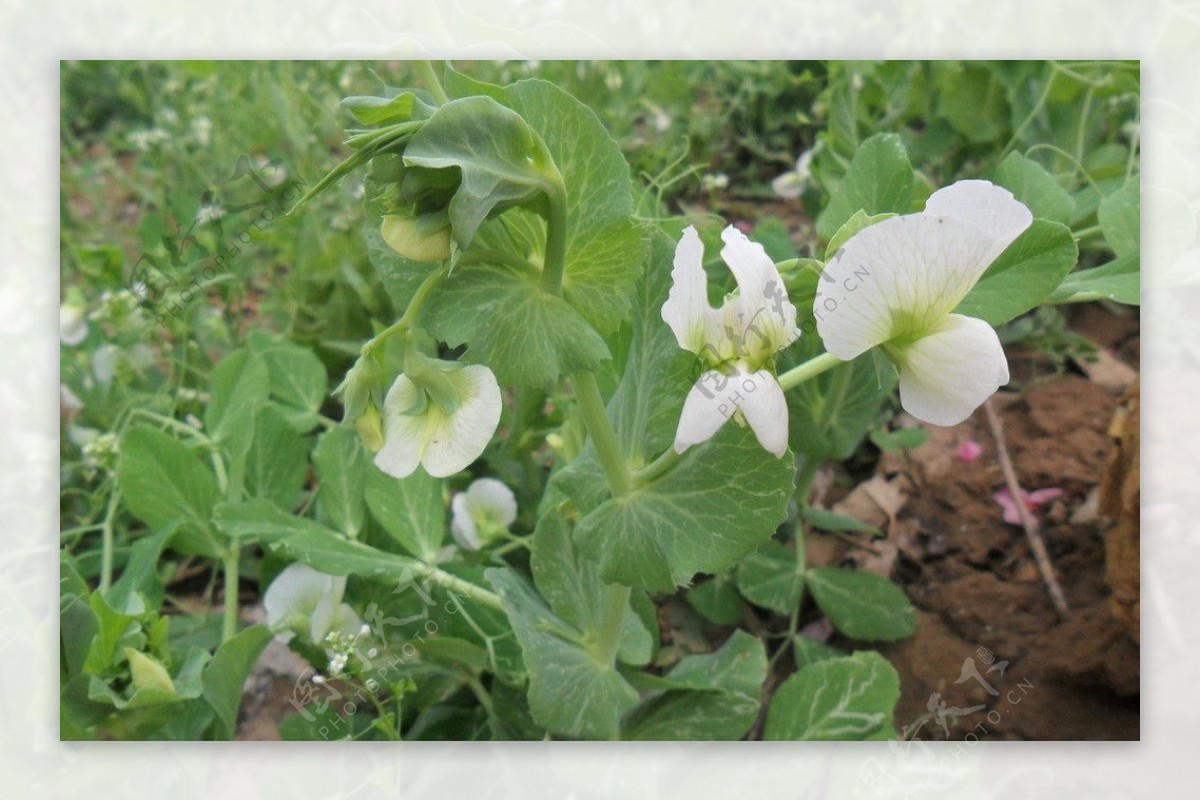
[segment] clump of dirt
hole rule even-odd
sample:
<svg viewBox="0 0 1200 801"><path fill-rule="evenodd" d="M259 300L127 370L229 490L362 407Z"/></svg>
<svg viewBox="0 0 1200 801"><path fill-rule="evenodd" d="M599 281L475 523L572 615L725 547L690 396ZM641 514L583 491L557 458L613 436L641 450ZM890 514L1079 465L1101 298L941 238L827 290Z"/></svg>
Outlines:
<svg viewBox="0 0 1200 801"><path fill-rule="evenodd" d="M1105 473L1114 443L1109 431L1120 396L1081 376L1067 375L1042 383L1021 396L997 395L1004 437L1023 490L1060 489L1062 494L1036 510L1045 544L1070 607L1067 619L1058 616L1020 526L1005 522L994 494L1005 486L993 434L983 410L952 429L929 427L927 443L909 453L883 456L872 481L903 489L902 506L889 510L884 528L895 555L891 570L918 609L918 627L912 639L878 648L900 672L902 692L896 725L923 739L946 739L1127 740L1139 738L1139 649L1131 625L1115 616L1104 563L1107 522L1096 514L1095 491ZM869 568L879 571L878 549L836 549L825 559L858 562L876 560ZM902 415L896 424L910 427L919 423Z"/></svg>

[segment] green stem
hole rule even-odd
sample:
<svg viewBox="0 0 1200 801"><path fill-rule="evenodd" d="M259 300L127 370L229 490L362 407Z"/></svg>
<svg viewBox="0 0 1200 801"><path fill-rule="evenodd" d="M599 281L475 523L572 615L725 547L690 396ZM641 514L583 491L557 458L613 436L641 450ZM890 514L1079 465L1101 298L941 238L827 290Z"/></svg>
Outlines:
<svg viewBox="0 0 1200 801"><path fill-rule="evenodd" d="M607 417L603 400L593 372L582 371L571 376L571 382L588 431L604 470L611 494L615 498L623 496L628 492L630 484L630 474L613 429Z"/></svg>
<svg viewBox="0 0 1200 801"><path fill-rule="evenodd" d="M604 611L599 634L598 655L604 665L615 665L620 643L622 626L631 593L631 587L613 584L607 586L606 591Z"/></svg>
<svg viewBox="0 0 1200 801"><path fill-rule="evenodd" d="M110 495L105 517L101 528L102 538L101 573L99 584L99 591L105 594L111 585L113 572L114 552L114 537L113 524L120 497L120 490L115 485Z"/></svg>
<svg viewBox="0 0 1200 801"><path fill-rule="evenodd" d="M444 264L428 275L420 285L410 301L403 316L396 322L364 344L361 350L362 356L367 356L387 339L399 333L404 333L411 328L425 301L446 275L446 265Z"/></svg>
<svg viewBox="0 0 1200 801"><path fill-rule="evenodd" d="M633 486L642 486L651 482L670 470L677 464L682 456L671 447L658 456L654 461L639 470L635 471L631 476L631 482Z"/></svg>
<svg viewBox="0 0 1200 801"><path fill-rule="evenodd" d="M450 101L430 61L426 60L415 61L416 68L427 88L439 104L444 104Z"/></svg>
<svg viewBox="0 0 1200 801"><path fill-rule="evenodd" d="M503 610L503 606L500 596L496 594L437 568L433 568L429 578L446 589L459 593L494 609Z"/></svg>
<svg viewBox="0 0 1200 801"><path fill-rule="evenodd" d="M567 240L566 199L565 189L560 176L555 175L547 179L545 190L548 201L547 233L542 281L542 289L556 295L561 295L565 264Z"/></svg>
<svg viewBox="0 0 1200 801"><path fill-rule="evenodd" d="M222 633L222 643L227 642L237 633L239 572L240 552L240 547L236 537L231 539L229 550L223 559L224 573L224 609Z"/></svg>
<svg viewBox="0 0 1200 801"><path fill-rule="evenodd" d="M823 353L787 371L779 376L779 384L785 392L844 362L832 355L827 353Z"/></svg>

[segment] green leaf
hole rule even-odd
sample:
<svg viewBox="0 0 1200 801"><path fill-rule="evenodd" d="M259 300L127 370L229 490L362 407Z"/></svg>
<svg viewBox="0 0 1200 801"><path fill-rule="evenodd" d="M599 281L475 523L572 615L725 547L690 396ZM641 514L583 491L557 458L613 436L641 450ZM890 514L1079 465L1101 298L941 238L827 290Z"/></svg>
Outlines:
<svg viewBox="0 0 1200 801"><path fill-rule="evenodd" d="M978 143L995 142L1003 138L1009 130L1010 113L1006 89L998 77L995 66L952 61L934 63L934 79L939 95L937 110L954 128L971 142Z"/></svg>
<svg viewBox="0 0 1200 801"><path fill-rule="evenodd" d="M360 123L367 125L378 125L396 123L409 121L413 116L415 95L410 92L402 92L394 97L356 96L346 97L341 101L341 105L351 111Z"/></svg>
<svg viewBox="0 0 1200 801"><path fill-rule="evenodd" d="M994 326L1003 324L1040 304L1053 293L1077 262L1078 250L1074 237L1065 225L1036 218L1033 223L986 271L975 286L955 309L956 313L979 318Z"/></svg>
<svg viewBox="0 0 1200 801"><path fill-rule="evenodd" d="M647 697L627 718L623 728L624 738L632 740L736 740L744 736L757 718L762 685L765 680L768 666L764 647L758 639L738 629L716 653L686 657L654 686L665 691Z"/></svg>
<svg viewBox="0 0 1200 801"><path fill-rule="evenodd" d="M538 724L560 735L604 740L617 738L621 717L638 702L638 694L618 672L579 644L579 634L566 622L556 617L524 580L511 570L494 568L487 571L486 576L503 600L505 610L520 643L529 677L528 700L531 713Z"/></svg>
<svg viewBox="0 0 1200 801"><path fill-rule="evenodd" d="M899 677L890 664L876 652L857 652L851 656L819 661L805 667L782 684L774 694L768 713L764 734L765 740L864 740L892 733L894 708L899 696Z"/></svg>
<svg viewBox="0 0 1200 801"><path fill-rule="evenodd" d="M629 167L619 146L592 110L552 83L540 80L522 80L507 88L512 106L540 135L559 170L566 188L567 224L567 252L563 284L564 298L593 326L603 334L614 330L629 315L630 301L647 250L643 233L633 222L633 189Z"/></svg>
<svg viewBox="0 0 1200 801"><path fill-rule="evenodd" d="M553 161L544 144L520 115L488 97L474 96L451 101L440 107L411 139L404 150L404 163L434 169L459 168L462 180L448 207L453 236L463 251L469 247L479 226L488 216L505 208L534 200L559 179Z"/></svg>
<svg viewBox="0 0 1200 801"><path fill-rule="evenodd" d="M915 611L904 592L893 583L879 576L861 571L832 568L810 568L806 573L808 586L815 601L837 631L854 639L892 641L910 636L915 632L916 620Z"/></svg>
<svg viewBox="0 0 1200 801"><path fill-rule="evenodd" d="M1073 272L1067 276L1047 301L1051 303L1062 303L1103 298L1130 305L1140 305L1140 254L1129 253L1099 267Z"/></svg>
<svg viewBox="0 0 1200 801"><path fill-rule="evenodd" d="M253 442L247 456L245 479L249 496L269 499L284 510L291 510L297 503L307 475L307 445L277 405L267 404L260 409L255 427Z"/></svg>
<svg viewBox="0 0 1200 801"><path fill-rule="evenodd" d="M806 667L817 662L844 657L844 653L824 643L803 634L796 634L793 638L793 654L795 663L798 670Z"/></svg>
<svg viewBox="0 0 1200 801"><path fill-rule="evenodd" d="M929 436L925 429L918 427L911 428L901 428L891 431L876 430L871 432L870 439L880 450L889 453L895 453L905 450L910 450L918 448L928 440Z"/></svg>
<svg viewBox="0 0 1200 801"><path fill-rule="evenodd" d="M412 555L433 562L444 540L446 529L443 489L444 481L419 470L404 479L397 479L371 466L366 467L365 499L372 515L398 544Z"/></svg>
<svg viewBox="0 0 1200 801"><path fill-rule="evenodd" d="M1131 179L1115 192L1105 197L1100 203L1098 210L1098 218L1104 237L1117 256L1136 255L1140 253L1140 182L1136 179Z"/></svg>
<svg viewBox="0 0 1200 801"><path fill-rule="evenodd" d="M347 426L338 426L328 431L320 437L313 452L313 463L319 487L317 498L320 519L351 538L357 537L363 526L365 518L365 485L368 473L373 467L367 463L364 450L355 431Z"/></svg>
<svg viewBox="0 0 1200 801"><path fill-rule="evenodd" d="M177 528L172 541L174 547L186 553L215 557L219 556L222 544L209 524L212 508L218 498L218 490L214 476L198 458L174 437L144 425L136 425L127 429L121 440L117 482L124 501L133 514L154 530Z"/></svg>
<svg viewBox="0 0 1200 801"><path fill-rule="evenodd" d="M874 534L880 533L877 528L854 518L836 514L829 511L812 507L805 507L801 514L813 527L825 531L856 531Z"/></svg>
<svg viewBox="0 0 1200 801"><path fill-rule="evenodd" d="M245 680L263 650L273 637L270 631L266 626L252 626L239 633L220 646L203 672L203 697L216 713L215 734L218 739L232 740L236 731L238 712Z"/></svg>
<svg viewBox="0 0 1200 801"><path fill-rule="evenodd" d="M248 337L248 345L262 357L268 370L270 394L282 407L289 422L302 433L310 430L318 424L319 410L327 395L328 389L328 377L323 363L313 352L284 338L255 330Z"/></svg>
<svg viewBox="0 0 1200 801"><path fill-rule="evenodd" d="M578 558L572 539L572 532L562 506L547 511L539 521L534 533L531 554L531 567L535 586L549 604L554 613L580 631L586 641L598 641L603 624L607 597L607 588L591 560ZM618 658L627 664L642 665L649 661L652 648L651 636L631 607L625 610Z"/></svg>
<svg viewBox="0 0 1200 801"><path fill-rule="evenodd" d="M885 357L873 350L847 363L839 365L789 391L786 395L789 409L789 440L792 448L812 459L820 461L846 459L853 453L874 424L882 404L892 393L898 374ZM806 354L815 355L819 352L819 339L814 336L804 340L793 357L798 363Z"/></svg>
<svg viewBox="0 0 1200 801"><path fill-rule="evenodd" d="M731 625L740 620L743 614L742 604L733 581L724 574L718 574L688 590L685 597L689 605L711 622L720 625Z"/></svg>
<svg viewBox="0 0 1200 801"><path fill-rule="evenodd" d="M791 614L799 605L804 586L803 565L797 565L796 554L778 542L770 541L741 561L737 570L737 587L744 597L756 605L783 614Z"/></svg>
<svg viewBox="0 0 1200 801"><path fill-rule="evenodd" d="M262 357L252 351L240 349L230 353L213 368L210 383L211 400L205 412L204 422L208 434L221 445L232 463L244 457L251 447L255 419L260 408L266 402L270 387L268 370Z"/></svg>
<svg viewBox="0 0 1200 801"><path fill-rule="evenodd" d="M464 360L488 365L502 385L542 386L570 373L594 369L609 355L605 343L581 315L562 298L542 291L536 274L518 273L505 266L477 264L461 266L442 284L423 309L422 321L434 336L452 346L469 344Z"/></svg>
<svg viewBox="0 0 1200 801"><path fill-rule="evenodd" d="M817 230L822 239L831 240L838 230L860 210L871 216L887 212L902 214L911 211L913 186L913 171L899 135L882 132L862 142L839 186L832 193L829 203L817 218Z"/></svg>
<svg viewBox="0 0 1200 801"><path fill-rule="evenodd" d="M856 234L870 226L897 215L893 213L886 213L870 215L860 209L854 213L837 231L829 240L825 253L825 261L830 261L836 254L838 250Z"/></svg>
<svg viewBox="0 0 1200 801"><path fill-rule="evenodd" d="M729 423L708 443L689 449L669 472L621 497L605 501L580 521L576 535L584 551L600 562L603 580L653 591L673 591L676 586L688 583L696 573L720 573L768 539L783 520L794 482L791 458L778 459L764 451L750 431Z"/></svg>
<svg viewBox="0 0 1200 801"><path fill-rule="evenodd" d="M1070 194L1038 163L1014 151L997 166L993 178L996 183L1012 192L1015 198L1025 204L1031 211L1034 217L1064 224L1070 223L1074 209L1074 201Z"/></svg>

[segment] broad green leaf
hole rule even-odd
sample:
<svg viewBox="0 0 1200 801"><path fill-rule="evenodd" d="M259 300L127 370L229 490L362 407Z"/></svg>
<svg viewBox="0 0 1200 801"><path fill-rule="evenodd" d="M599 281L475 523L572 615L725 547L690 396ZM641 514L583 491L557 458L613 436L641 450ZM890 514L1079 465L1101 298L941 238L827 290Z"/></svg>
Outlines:
<svg viewBox="0 0 1200 801"><path fill-rule="evenodd" d="M321 361L311 350L295 344L282 337L255 330L248 336L248 345L262 356L268 370L270 394L280 405L290 423L300 432L309 431L318 424L318 412L328 393L328 380L325 368Z"/></svg>
<svg viewBox="0 0 1200 801"><path fill-rule="evenodd" d="M422 321L434 336L452 346L467 344L466 361L487 364L502 385L542 386L570 373L583 370L594 370L609 354L604 342L581 315L562 298L542 291L537 273L520 273L503 265L476 264L459 266L425 305Z"/></svg>
<svg viewBox="0 0 1200 801"><path fill-rule="evenodd" d="M347 426L339 426L328 431L320 437L313 452L313 464L319 486L317 498L319 515L322 521L354 539L363 527L365 516L365 501L364 486L367 480L367 471L374 468L366 462L365 452L355 431Z"/></svg>
<svg viewBox="0 0 1200 801"><path fill-rule="evenodd" d="M118 467L118 484L124 501L133 514L153 529L176 528L172 546L184 552L212 557L219 556L221 544L210 524L211 511L218 498L218 489L212 472L186 447L173 437L148 426L137 425L129 428L122 437Z"/></svg>
<svg viewBox="0 0 1200 801"><path fill-rule="evenodd" d="M1078 249L1074 237L1066 226L1046 220L1035 219L1033 223L986 271L975 286L955 309L956 313L979 318L994 326L1000 325L1026 312L1045 301L1074 267L1078 257Z"/></svg>
<svg viewBox="0 0 1200 801"><path fill-rule="evenodd" d="M477 95L482 95L490 97L507 106L512 104L506 88L474 78L455 69L450 62L445 62L443 72L443 88L450 97L459 98Z"/></svg>
<svg viewBox="0 0 1200 801"><path fill-rule="evenodd" d="M592 110L552 83L539 80L523 80L507 88L512 107L539 133L563 178L566 190L567 222L567 250L563 289L566 300L596 329L607 334L628 316L632 294L647 250L643 233L633 222L632 185L629 168L619 146Z"/></svg>
<svg viewBox="0 0 1200 801"><path fill-rule="evenodd" d="M890 641L902 639L914 634L916 623L915 610L902 590L887 579L867 572L834 568L811 568L805 573L808 586L815 601L837 631L853 639Z"/></svg>
<svg viewBox="0 0 1200 801"><path fill-rule="evenodd" d="M266 498L285 510L291 510L297 503L307 475L307 444L277 405L268 403L260 409L255 426L253 442L247 456L245 479L247 492L252 497Z"/></svg>
<svg viewBox="0 0 1200 801"><path fill-rule="evenodd" d="M822 239L829 241L848 220L861 210L868 215L887 213L903 214L911 211L913 186L913 172L900 136L889 133L880 133L864 141L855 155L842 181L832 193L828 204L817 218L817 230Z"/></svg>
<svg viewBox="0 0 1200 801"><path fill-rule="evenodd" d="M1121 303L1133 305L1140 305L1140 254L1129 253L1099 267L1074 272L1068 275L1047 301L1051 303L1062 303L1105 298Z"/></svg>
<svg viewBox="0 0 1200 801"><path fill-rule="evenodd" d="M865 740L892 733L894 708L899 696L899 677L890 664L876 652L857 652L851 656L824 660L808 665L785 681L775 692L768 712L764 734L765 740Z"/></svg>
<svg viewBox="0 0 1200 801"><path fill-rule="evenodd" d="M1032 212L1034 217L1064 224L1070 224L1074 208L1074 201L1069 193L1039 163L1013 151L997 166L993 178L996 183L1012 192L1015 198L1025 204Z"/></svg>
<svg viewBox="0 0 1200 801"><path fill-rule="evenodd" d="M411 139L404 150L404 163L435 169L458 168L461 172L461 182L448 207L453 236L463 251L469 247L481 223L490 215L505 208L536 199L552 184L559 180L553 160L541 139L517 113L486 96L473 96L451 101L440 107Z"/></svg>
<svg viewBox="0 0 1200 801"><path fill-rule="evenodd" d="M414 556L434 561L445 537L446 527L443 494L444 481L419 470L404 479L397 479L369 465L366 469L365 498L372 515L401 547Z"/></svg>
<svg viewBox="0 0 1200 801"><path fill-rule="evenodd" d="M698 612L710 621L719 625L731 625L740 620L743 614L743 607L733 581L724 574L718 574L688 590L685 597L688 603Z"/></svg>
<svg viewBox="0 0 1200 801"><path fill-rule="evenodd" d="M403 92L393 97L357 96L346 97L341 101L341 105L351 111L360 123L367 125L378 125L405 122L412 119L416 97L412 92Z"/></svg>
<svg viewBox="0 0 1200 801"><path fill-rule="evenodd" d="M136 615L129 614L113 609L99 592L95 592L86 600L94 616L96 634L88 650L82 667L86 673L96 676L107 672L116 662L118 648L126 636L137 631L139 626Z"/></svg>
<svg viewBox="0 0 1200 801"><path fill-rule="evenodd" d="M251 446L256 415L267 399L270 387L268 370L262 357L253 351L241 349L229 353L213 368L210 383L211 400L205 412L204 421L208 434L219 443L227 454L231 463L235 463L245 456Z"/></svg>
<svg viewBox="0 0 1200 801"><path fill-rule="evenodd" d="M993 65L973 64L969 62L936 62L934 66L934 79L939 95L937 111L960 133L973 143L997 142L1008 133L1010 113L1005 86L1000 80Z"/></svg>
<svg viewBox="0 0 1200 801"><path fill-rule="evenodd" d="M633 740L736 740L745 735L756 719L759 711L761 689L767 673L767 658L762 642L738 629L716 653L686 657L655 685L666 691L648 696L627 718L623 726L623 738Z"/></svg>
<svg viewBox="0 0 1200 801"><path fill-rule="evenodd" d="M1117 191L1105 197L1099 204L1098 217L1104 237L1117 256L1136 255L1140 254L1140 182L1135 179L1129 181Z"/></svg>
<svg viewBox="0 0 1200 801"><path fill-rule="evenodd" d="M905 450L910 450L918 448L928 440L929 436L925 429L918 427L900 428L891 431L876 430L871 432L870 439L882 451L889 453L895 453Z"/></svg>
<svg viewBox="0 0 1200 801"><path fill-rule="evenodd" d="M600 578L594 561L579 558L572 540L572 532L562 507L547 511L539 521L534 533L531 554L531 566L535 586L554 612L581 632L585 640L598 642L606 609L607 587ZM642 665L649 661L652 648L651 636L632 609L626 608L618 657L627 664Z"/></svg>
<svg viewBox="0 0 1200 801"><path fill-rule="evenodd" d="M607 740L617 738L621 717L638 702L638 694L612 666L604 663L578 642L579 634L566 622L556 617L522 578L509 569L492 568L487 571L487 578L503 599L504 607L520 643L529 677L528 699L530 711L538 724L556 733L568 736Z"/></svg>
<svg viewBox="0 0 1200 801"><path fill-rule="evenodd" d="M792 640L794 661L798 670L802 669L816 662L843 657L844 653L824 643L803 634L796 634Z"/></svg>
<svg viewBox="0 0 1200 801"><path fill-rule="evenodd" d="M744 597L756 605L783 614L791 614L800 602L804 584L803 565L797 565L796 554L778 542L769 541L756 551L748 555L739 563L737 571L737 587Z"/></svg>
<svg viewBox="0 0 1200 801"><path fill-rule="evenodd" d="M132 611L139 595L144 600L147 608L158 608L163 598L164 588L158 574L158 561L172 534L171 529L165 528L132 544L129 558L121 574L108 591L106 598L115 610Z"/></svg>
<svg viewBox="0 0 1200 801"><path fill-rule="evenodd" d="M600 562L602 579L654 591L672 591L676 586L687 584L696 573L715 573L732 566L746 554L767 540L784 519L793 484L792 459L778 459L764 451L750 431L729 423L708 443L689 449L670 471L648 484L635 488L621 498L607 500L580 520L576 535L584 551Z"/></svg>
<svg viewBox="0 0 1200 801"><path fill-rule="evenodd" d="M272 634L266 626L252 626L234 636L219 647L203 673L203 697L216 713L215 734L218 739L232 740L236 731L238 712L241 701L243 684L262 651L271 640Z"/></svg>
<svg viewBox="0 0 1200 801"><path fill-rule="evenodd" d="M844 459L852 454L874 424L884 402L891 394L897 379L897 373L885 356L874 350L860 356L851 362L839 365L789 391L786 395L789 409L789 443L795 451L815 460ZM792 357L797 363L807 355L819 353L819 338L812 336L800 346Z"/></svg>

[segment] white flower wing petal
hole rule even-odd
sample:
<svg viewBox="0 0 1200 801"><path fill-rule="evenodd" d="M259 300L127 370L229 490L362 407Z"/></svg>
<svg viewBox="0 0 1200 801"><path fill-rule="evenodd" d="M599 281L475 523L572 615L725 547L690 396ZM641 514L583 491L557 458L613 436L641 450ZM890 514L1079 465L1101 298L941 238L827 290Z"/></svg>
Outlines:
<svg viewBox="0 0 1200 801"><path fill-rule="evenodd" d="M482 544L478 538L474 521L471 515L470 502L466 493L456 493L451 500L451 521L450 528L452 536L459 546L466 550L479 550Z"/></svg>
<svg viewBox="0 0 1200 801"><path fill-rule="evenodd" d="M943 217L951 217L974 225L992 236L993 242L983 265L984 270L1014 241L1031 225L1033 218L1031 211L1008 191L985 180L963 180L939 190L929 197L924 212Z"/></svg>
<svg viewBox="0 0 1200 801"><path fill-rule="evenodd" d="M904 349L900 369L900 397L904 409L917 418L936 425L951 426L963 421L1000 387L1008 383L1009 375L1007 361L997 334L991 326L979 319L954 314L948 316L942 328Z"/></svg>
<svg viewBox="0 0 1200 801"><path fill-rule="evenodd" d="M770 342L769 352L774 353L794 341L799 335L796 325L796 309L788 299L787 290L773 262L761 245L750 240L734 226L728 226L721 234L725 244L720 254L735 276L739 289L733 321L728 313L724 314L727 323L733 322L749 347L759 347L760 332Z"/></svg>
<svg viewBox="0 0 1200 801"><path fill-rule="evenodd" d="M420 462L433 477L446 477L465 469L481 455L495 432L501 415L502 401L499 386L492 371L483 365L469 365L460 369L446 372L447 376L459 394L460 405L452 415L447 416L431 403L426 412L427 420L426 443Z"/></svg>
<svg viewBox="0 0 1200 801"><path fill-rule="evenodd" d="M681 348L699 354L709 340L710 321L714 314L707 300L707 277L703 265L703 245L694 227L689 226L684 231L675 251L672 273L672 285L667 299L660 310L662 318L672 330Z"/></svg>
<svg viewBox="0 0 1200 801"><path fill-rule="evenodd" d="M739 389L743 397L740 407L747 421L763 448L778 458L785 454L788 444L788 410L785 395L775 376L768 371L762 370L740 379Z"/></svg>
<svg viewBox="0 0 1200 801"><path fill-rule="evenodd" d="M285 621L295 613L311 618L331 589L331 577L321 573L301 563L296 562L284 569L270 584L263 596L263 604L268 625L273 626ZM291 632L281 632L278 638L286 642L291 639Z"/></svg>
<svg viewBox="0 0 1200 801"><path fill-rule="evenodd" d="M511 489L499 480L485 477L475 480L468 488L466 492L472 510L476 512L487 512L491 518L505 526L509 526L516 520L518 509L515 497Z"/></svg>
<svg viewBox="0 0 1200 801"><path fill-rule="evenodd" d="M727 376L718 371L707 371L698 379L686 397L678 425L674 446L676 453L683 453L687 448L710 439L733 414L736 410L736 404L729 399L737 393L734 389L738 376Z"/></svg>
<svg viewBox="0 0 1200 801"><path fill-rule="evenodd" d="M425 449L427 416L423 415L407 415L403 413L412 408L417 397L418 390L411 380L401 374L394 382L385 399L383 413L384 445L375 455L374 462L379 469L395 478L403 478L413 473L420 461Z"/></svg>
<svg viewBox="0 0 1200 801"><path fill-rule="evenodd" d="M850 239L826 265L818 285L813 307L819 333L828 353L847 361L896 336L922 334L955 308L989 264L994 238L969 222L923 213L890 218L863 230Z"/></svg>

